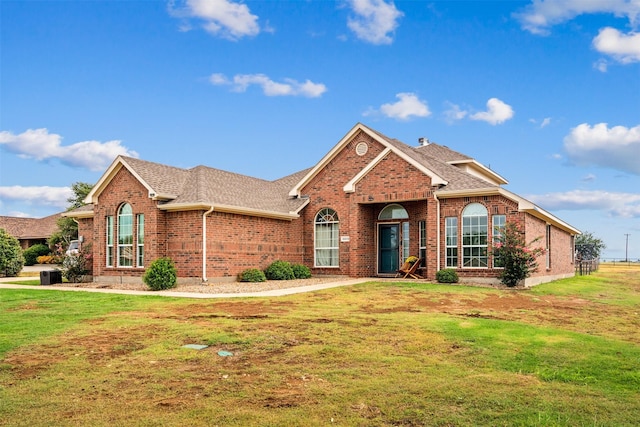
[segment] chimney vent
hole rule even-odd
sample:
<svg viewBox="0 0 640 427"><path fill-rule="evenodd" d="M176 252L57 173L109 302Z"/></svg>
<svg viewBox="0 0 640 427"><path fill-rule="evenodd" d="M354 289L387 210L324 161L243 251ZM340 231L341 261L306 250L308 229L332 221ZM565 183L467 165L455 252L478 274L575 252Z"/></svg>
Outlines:
<svg viewBox="0 0 640 427"><path fill-rule="evenodd" d="M429 139L424 137L419 137L418 140L421 146L425 146L429 145L430 142Z"/></svg>

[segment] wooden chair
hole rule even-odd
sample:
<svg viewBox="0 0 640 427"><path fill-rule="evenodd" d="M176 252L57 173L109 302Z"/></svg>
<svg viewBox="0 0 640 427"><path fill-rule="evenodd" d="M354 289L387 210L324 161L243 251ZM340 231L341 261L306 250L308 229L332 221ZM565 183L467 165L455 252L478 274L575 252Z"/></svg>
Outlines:
<svg viewBox="0 0 640 427"><path fill-rule="evenodd" d="M413 264L406 262L403 265L398 271L396 275L396 279L399 275L404 274L403 278L410 277L416 279L420 279L416 272L420 265L422 260L423 259L419 258Z"/></svg>

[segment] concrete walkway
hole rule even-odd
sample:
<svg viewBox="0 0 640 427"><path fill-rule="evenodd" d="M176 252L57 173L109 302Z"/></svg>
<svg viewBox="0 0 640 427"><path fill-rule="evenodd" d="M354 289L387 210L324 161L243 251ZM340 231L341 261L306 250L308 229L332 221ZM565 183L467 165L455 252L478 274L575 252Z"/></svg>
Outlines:
<svg viewBox="0 0 640 427"><path fill-rule="evenodd" d="M27 280L39 280L39 276L23 276L19 277L0 278L0 289L16 289L50 291L69 291L135 295L154 296L177 297L200 299L229 298L262 297L275 297L315 291L337 287L353 285L373 280L369 278L349 279L315 285L303 286L292 288L270 290L257 292L212 294L195 292L161 291L143 291L111 289L82 288L58 286L53 287L47 286L36 286L13 284L5 283ZM41 268L40 266L24 267L23 272L35 272L54 269L51 267Z"/></svg>

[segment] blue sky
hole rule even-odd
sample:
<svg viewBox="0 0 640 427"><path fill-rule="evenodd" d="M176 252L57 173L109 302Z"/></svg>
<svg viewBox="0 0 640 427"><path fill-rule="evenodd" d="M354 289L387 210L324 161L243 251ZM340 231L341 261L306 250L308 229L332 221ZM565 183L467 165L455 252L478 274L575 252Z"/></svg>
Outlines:
<svg viewBox="0 0 640 427"><path fill-rule="evenodd" d="M473 157L508 179L507 189L529 199L583 231L591 231L607 243L606 257L625 257L625 234L629 234L629 257L640 258L640 0L432 1L347 0L333 1L259 1L211 0L161 1L1 1L0 142L0 215L42 217L65 209L73 181L95 183L114 158L121 154L186 168L200 164L272 180L316 164L358 121L413 146L421 136Z"/></svg>

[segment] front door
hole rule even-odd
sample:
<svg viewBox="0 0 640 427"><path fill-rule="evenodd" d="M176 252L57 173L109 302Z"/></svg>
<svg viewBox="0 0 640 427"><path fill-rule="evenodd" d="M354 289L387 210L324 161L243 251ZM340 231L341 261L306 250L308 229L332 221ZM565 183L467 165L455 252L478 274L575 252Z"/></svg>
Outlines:
<svg viewBox="0 0 640 427"><path fill-rule="evenodd" d="M399 250L400 246L399 231L399 224L379 224L378 237L378 274L392 274L396 273L399 267Z"/></svg>

